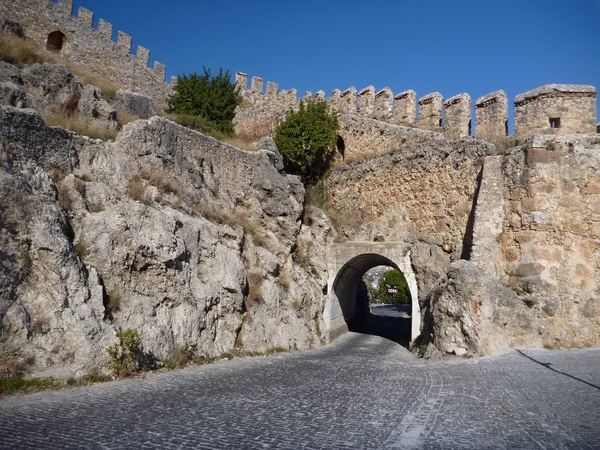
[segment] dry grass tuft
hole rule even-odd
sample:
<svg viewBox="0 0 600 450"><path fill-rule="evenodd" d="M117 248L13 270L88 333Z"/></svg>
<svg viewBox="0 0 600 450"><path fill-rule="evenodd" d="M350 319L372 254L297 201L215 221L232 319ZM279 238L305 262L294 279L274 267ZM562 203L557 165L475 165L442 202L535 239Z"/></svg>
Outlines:
<svg viewBox="0 0 600 450"><path fill-rule="evenodd" d="M250 216L250 212L248 208L244 207L237 207L234 213L234 217L238 224L242 226L244 235L252 237L252 241L254 245L260 246L266 248L268 241L267 237L260 232L260 227Z"/></svg>
<svg viewBox="0 0 600 450"><path fill-rule="evenodd" d="M227 212L221 207L212 203L204 203L197 205L194 209L194 211L210 221L220 224L228 225L232 227L239 225L239 223L232 215Z"/></svg>
<svg viewBox="0 0 600 450"><path fill-rule="evenodd" d="M257 151L258 147L257 142L247 142L243 140L236 137L227 137L222 139L222 143L223 142L232 146L239 149L249 151Z"/></svg>
<svg viewBox="0 0 600 450"><path fill-rule="evenodd" d="M291 270L291 268L287 266L285 266L280 272L278 278L279 283L287 290L290 286L293 278Z"/></svg>
<svg viewBox="0 0 600 450"><path fill-rule="evenodd" d="M73 208L73 200L70 194L70 190L67 184L61 182L58 183L58 201L63 208L67 211L71 211Z"/></svg>
<svg viewBox="0 0 600 450"><path fill-rule="evenodd" d="M246 308L249 309L251 308L253 304L257 303L262 301L262 292L261 288L264 280L265 274L263 270L258 268L248 269L247 275L249 288L248 293L246 300Z"/></svg>
<svg viewBox="0 0 600 450"><path fill-rule="evenodd" d="M129 123L133 122L140 119L138 116L126 111L122 110L118 110L117 113L117 120L120 126L122 127Z"/></svg>
<svg viewBox="0 0 600 450"><path fill-rule="evenodd" d="M301 298L295 298L291 304L291 305L294 310L298 311L301 309L303 302Z"/></svg>
<svg viewBox="0 0 600 450"><path fill-rule="evenodd" d="M121 306L121 296L119 292L116 291L112 292L108 295L108 301L106 306L107 308L111 313L119 311Z"/></svg>
<svg viewBox="0 0 600 450"><path fill-rule="evenodd" d="M181 189L178 183L162 168L155 168L149 164L143 164L139 171L141 178L148 181L152 185L158 188L161 193L171 193L177 196L181 194Z"/></svg>
<svg viewBox="0 0 600 450"><path fill-rule="evenodd" d="M129 181L126 187L125 194L133 200L142 201L145 187L140 175L136 174Z"/></svg>
<svg viewBox="0 0 600 450"><path fill-rule="evenodd" d="M89 203L88 202L87 207L88 212L93 213L98 213L104 211L105 207L104 207L103 203Z"/></svg>
<svg viewBox="0 0 600 450"><path fill-rule="evenodd" d="M38 44L34 41L26 38L21 38L0 29L0 59L19 67L25 67L37 63L56 63L60 61L59 57L51 53L46 51Z"/></svg>
<svg viewBox="0 0 600 450"><path fill-rule="evenodd" d="M78 77L83 83L92 85L101 90L103 99L112 100L116 99L116 93L118 89L117 85L98 74L90 72L78 66L73 62L66 59L60 62L68 68L70 72Z"/></svg>
<svg viewBox="0 0 600 450"><path fill-rule="evenodd" d="M53 111L51 112L46 112L43 116L45 123L49 126L58 126L74 132L80 135L87 136L94 139L100 139L104 141L113 140L117 137L117 131L108 129L104 121L92 118L85 118L76 116L63 111Z"/></svg>
<svg viewBox="0 0 600 450"><path fill-rule="evenodd" d="M65 177L66 177L67 173L62 171L63 170L58 167L53 167L50 171L50 173L51 177L56 184L60 183Z"/></svg>
<svg viewBox="0 0 600 450"><path fill-rule="evenodd" d="M39 334L43 334L45 330L45 326L47 322L46 318L42 316L38 316L31 322L31 326L30 329L32 333Z"/></svg>
<svg viewBox="0 0 600 450"><path fill-rule="evenodd" d="M266 117L250 122L246 123L236 129L236 139L244 143L254 143L265 137L273 137L279 122L276 118Z"/></svg>

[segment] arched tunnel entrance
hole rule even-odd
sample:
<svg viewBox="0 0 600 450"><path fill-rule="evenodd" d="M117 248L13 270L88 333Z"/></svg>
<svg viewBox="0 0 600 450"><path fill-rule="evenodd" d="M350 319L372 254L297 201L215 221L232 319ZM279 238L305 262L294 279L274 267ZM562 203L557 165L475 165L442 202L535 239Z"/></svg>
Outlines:
<svg viewBox="0 0 600 450"><path fill-rule="evenodd" d="M406 343L413 342L420 332L420 313L418 303L416 279L411 265L409 247L403 243L353 242L355 243L333 244L328 247L329 296L324 312L324 320L328 329L330 339L334 339L341 334L349 330L381 335L388 337L402 332L401 327L407 328ZM411 299L409 327L405 320L401 321L401 314L394 314L394 308L389 308L385 311L378 308L375 315L370 310L362 277L370 269L378 266L388 266L400 271L405 276L410 292ZM380 317L382 312L391 312Z"/></svg>

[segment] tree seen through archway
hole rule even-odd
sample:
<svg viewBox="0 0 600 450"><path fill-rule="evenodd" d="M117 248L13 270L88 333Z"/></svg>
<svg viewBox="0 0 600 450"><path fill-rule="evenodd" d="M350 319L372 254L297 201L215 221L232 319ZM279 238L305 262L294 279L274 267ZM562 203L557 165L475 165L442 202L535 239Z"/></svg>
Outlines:
<svg viewBox="0 0 600 450"><path fill-rule="evenodd" d="M410 290L406 279L400 270L389 268L379 277L376 275L366 282L368 289L368 294L370 303L379 304L411 304L411 299Z"/></svg>

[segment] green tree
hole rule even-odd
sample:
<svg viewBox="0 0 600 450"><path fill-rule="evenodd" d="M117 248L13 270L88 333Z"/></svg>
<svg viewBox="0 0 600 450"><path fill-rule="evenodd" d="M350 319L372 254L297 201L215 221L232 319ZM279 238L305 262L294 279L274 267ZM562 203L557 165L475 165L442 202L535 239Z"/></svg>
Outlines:
<svg viewBox="0 0 600 450"><path fill-rule="evenodd" d="M290 111L283 122L276 128L274 139L276 144L283 157L286 170L291 173L300 175L305 183L312 185L316 183L326 170L333 155L338 134L339 124L336 115L328 111L327 104L323 102L303 104L302 102L298 111Z"/></svg>
<svg viewBox="0 0 600 450"><path fill-rule="evenodd" d="M395 269L390 269L384 273L383 277L380 278L377 289L369 288L369 294L371 302L378 302L385 304L411 304L411 298L410 291L406 279L402 273ZM393 292L394 289L398 292Z"/></svg>
<svg viewBox="0 0 600 450"><path fill-rule="evenodd" d="M178 77L173 94L168 101L169 112L185 116L199 116L210 122L217 129L227 135L234 135L232 120L234 118L236 106L242 101L234 83L231 82L231 77L228 70L224 73L221 67L219 74L213 77L210 70L204 68L204 73L200 75L193 73L189 75L184 74Z"/></svg>

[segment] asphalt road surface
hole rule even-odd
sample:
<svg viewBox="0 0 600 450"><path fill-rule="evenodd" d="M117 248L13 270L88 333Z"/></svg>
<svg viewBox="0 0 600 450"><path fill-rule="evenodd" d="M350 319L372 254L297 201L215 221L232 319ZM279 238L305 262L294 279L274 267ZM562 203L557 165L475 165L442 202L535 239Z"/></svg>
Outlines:
<svg viewBox="0 0 600 450"><path fill-rule="evenodd" d="M538 350L515 350L503 355L478 359L456 359L440 362L418 360L387 333L370 334L367 327L345 335L331 345L307 352L239 359L149 375L144 378L113 382L59 391L16 396L0 399L0 448L21 449L79 448L92 449L141 448L164 449L189 448L302 448L497 449L600 449L600 349L560 351ZM397 310L379 307L373 311L384 315L401 316ZM391 323L387 317L372 318L371 323Z"/></svg>

